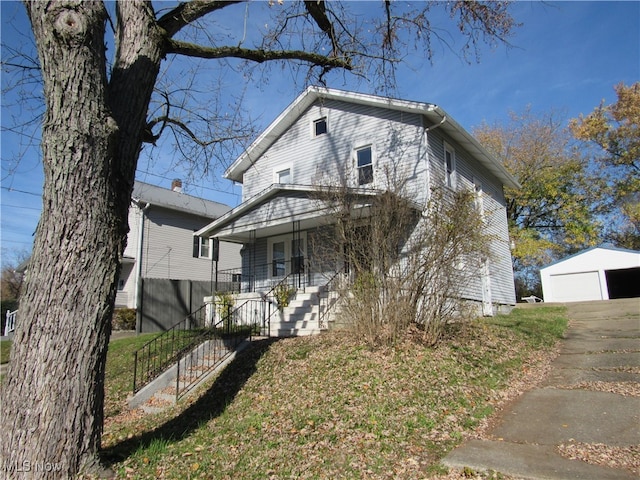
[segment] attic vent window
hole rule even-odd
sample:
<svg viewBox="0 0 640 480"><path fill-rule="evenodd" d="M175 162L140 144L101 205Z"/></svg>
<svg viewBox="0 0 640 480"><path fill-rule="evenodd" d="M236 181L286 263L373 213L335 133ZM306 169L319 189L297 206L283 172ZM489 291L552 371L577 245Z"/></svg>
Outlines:
<svg viewBox="0 0 640 480"><path fill-rule="evenodd" d="M287 184L291 183L291 172L289 168L287 168L276 172L276 183L281 184Z"/></svg>
<svg viewBox="0 0 640 480"><path fill-rule="evenodd" d="M314 121L314 136L319 136L327 133L327 120L326 116L321 118Z"/></svg>

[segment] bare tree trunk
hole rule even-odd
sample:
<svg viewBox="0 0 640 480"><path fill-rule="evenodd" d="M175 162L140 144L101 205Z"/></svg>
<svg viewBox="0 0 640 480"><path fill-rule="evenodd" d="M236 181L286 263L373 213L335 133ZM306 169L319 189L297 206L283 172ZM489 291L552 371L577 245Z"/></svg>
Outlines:
<svg viewBox="0 0 640 480"><path fill-rule="evenodd" d="M127 215L146 112L160 62L159 45L145 28L144 17L153 14L150 7L140 2L125 2L118 14L133 17L120 25L129 25L131 30L119 29L119 59L114 66L111 87L107 83L104 37L106 13L102 2L26 2L39 53L47 105L42 131L42 150L45 175L42 212L27 277L3 399L1 442L2 469L8 478L69 478L82 471L96 472L101 468L98 459L103 422L104 373L119 267L128 229ZM145 39L150 49L142 48ZM128 84L128 89L113 87Z"/></svg>

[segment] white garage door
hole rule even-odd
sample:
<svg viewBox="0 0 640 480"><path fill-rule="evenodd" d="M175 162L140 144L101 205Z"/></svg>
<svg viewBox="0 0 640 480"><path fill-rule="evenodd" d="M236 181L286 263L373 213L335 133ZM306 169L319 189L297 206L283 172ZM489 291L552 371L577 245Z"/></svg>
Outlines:
<svg viewBox="0 0 640 480"><path fill-rule="evenodd" d="M599 277L597 271L589 272L555 275L551 275L551 285L553 293L553 299L557 302L569 302L578 301L599 300L603 299L600 287Z"/></svg>

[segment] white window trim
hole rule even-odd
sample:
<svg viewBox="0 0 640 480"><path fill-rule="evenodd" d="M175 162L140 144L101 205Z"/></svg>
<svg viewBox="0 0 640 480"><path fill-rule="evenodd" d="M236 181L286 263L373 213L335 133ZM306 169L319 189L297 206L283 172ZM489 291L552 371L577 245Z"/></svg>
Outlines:
<svg viewBox="0 0 640 480"><path fill-rule="evenodd" d="M446 187L453 189L457 189L457 160L455 150L451 145L444 141L444 157L443 161L444 173L444 183ZM452 169L450 177L447 172L447 152L451 153L452 165Z"/></svg>
<svg viewBox="0 0 640 480"><path fill-rule="evenodd" d="M291 249L294 236L291 232L291 234L282 235L268 238L267 241L268 279L283 278L273 276L273 244L275 243L284 242L285 246L285 276L291 272L291 266L292 254ZM304 256L307 257L308 253L307 231L303 231L299 233L299 237L304 243Z"/></svg>
<svg viewBox="0 0 640 480"><path fill-rule="evenodd" d="M310 128L311 138L321 138L329 135L330 129L329 117L327 114L313 117L310 124ZM315 130L316 123L324 119L326 123L326 131L324 134L316 135Z"/></svg>
<svg viewBox="0 0 640 480"><path fill-rule="evenodd" d="M198 258L212 259L212 238L198 237L199 239L199 243ZM208 255L202 255L203 245L206 240L208 244Z"/></svg>
<svg viewBox="0 0 640 480"><path fill-rule="evenodd" d="M360 187L375 186L376 182L376 156L374 147L373 143L369 142L364 142L353 148L353 154L352 152L353 159L353 163L355 175L355 186ZM362 184L359 183L358 151L365 149L366 148L370 148L371 152L372 181L373 182Z"/></svg>
<svg viewBox="0 0 640 480"><path fill-rule="evenodd" d="M290 182L287 184L293 184L294 174L292 166L292 164L282 164L284 165L279 165L273 169L273 183L276 184L280 184L279 179L279 173L285 171L285 170L289 170Z"/></svg>

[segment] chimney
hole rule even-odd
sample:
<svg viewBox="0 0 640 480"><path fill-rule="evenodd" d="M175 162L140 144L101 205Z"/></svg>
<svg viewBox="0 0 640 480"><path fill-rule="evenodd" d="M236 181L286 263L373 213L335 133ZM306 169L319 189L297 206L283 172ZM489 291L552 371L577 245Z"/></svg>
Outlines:
<svg viewBox="0 0 640 480"><path fill-rule="evenodd" d="M171 184L171 190L178 193L182 193L182 181L179 179L174 179Z"/></svg>

